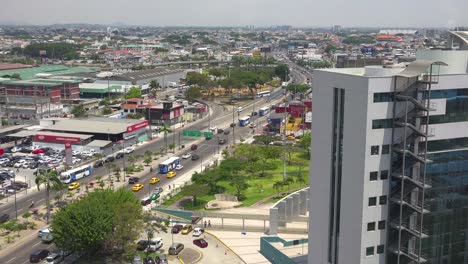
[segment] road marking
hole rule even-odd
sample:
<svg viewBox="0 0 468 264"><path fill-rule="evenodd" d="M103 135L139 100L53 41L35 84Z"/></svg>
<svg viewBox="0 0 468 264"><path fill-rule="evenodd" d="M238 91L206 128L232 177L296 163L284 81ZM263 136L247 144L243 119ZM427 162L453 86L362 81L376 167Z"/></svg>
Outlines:
<svg viewBox="0 0 468 264"><path fill-rule="evenodd" d="M32 246L33 248L42 243L41 241L40 241L36 243Z"/></svg>
<svg viewBox="0 0 468 264"><path fill-rule="evenodd" d="M44 199L44 198L41 199L37 201L39 203L45 200Z"/></svg>
<svg viewBox="0 0 468 264"><path fill-rule="evenodd" d="M4 263L9 263L17 258L15 257L13 257L13 258L6 262Z"/></svg>

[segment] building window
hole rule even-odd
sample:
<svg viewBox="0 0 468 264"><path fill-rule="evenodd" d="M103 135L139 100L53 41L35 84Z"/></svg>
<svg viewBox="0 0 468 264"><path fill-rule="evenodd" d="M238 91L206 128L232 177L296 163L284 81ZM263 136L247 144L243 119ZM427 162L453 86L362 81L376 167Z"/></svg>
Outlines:
<svg viewBox="0 0 468 264"><path fill-rule="evenodd" d="M374 119L376 120L372 120L372 129L379 129L392 128L393 126L393 120L391 119Z"/></svg>
<svg viewBox="0 0 468 264"><path fill-rule="evenodd" d="M380 220L382 221L378 221L378 229L380 230L384 230L386 227L386 221L384 220Z"/></svg>
<svg viewBox="0 0 468 264"><path fill-rule="evenodd" d="M370 176L369 180L372 181L376 181L378 178L378 172L376 171L372 171L374 172L370 172Z"/></svg>
<svg viewBox="0 0 468 264"><path fill-rule="evenodd" d="M390 145L386 144L388 145L382 145L382 152L383 156L385 154L389 154L390 150Z"/></svg>
<svg viewBox="0 0 468 264"><path fill-rule="evenodd" d="M374 247L367 247L366 250L366 256L370 256L374 255Z"/></svg>
<svg viewBox="0 0 468 264"><path fill-rule="evenodd" d="M377 248L377 254L383 254L384 252L385 246L383 245L378 245Z"/></svg>
<svg viewBox="0 0 468 264"><path fill-rule="evenodd" d="M371 155L379 155L379 146L371 146Z"/></svg>
<svg viewBox="0 0 468 264"><path fill-rule="evenodd" d="M370 197L368 200L368 205L371 206L376 206L377 200L377 198L375 197Z"/></svg>
<svg viewBox="0 0 468 264"><path fill-rule="evenodd" d="M374 103L383 102L391 102L393 101L394 93L392 92L382 92L380 93L374 93L373 96L374 96L373 101Z"/></svg>
<svg viewBox="0 0 468 264"><path fill-rule="evenodd" d="M367 231L374 231L376 226L375 222L371 222L367 224Z"/></svg>
<svg viewBox="0 0 468 264"><path fill-rule="evenodd" d="M382 180L386 180L388 179L388 175L389 171L387 170L382 170L380 175L380 179Z"/></svg>
<svg viewBox="0 0 468 264"><path fill-rule="evenodd" d="M379 198L379 205L383 205L387 204L387 196L385 195L381 196Z"/></svg>

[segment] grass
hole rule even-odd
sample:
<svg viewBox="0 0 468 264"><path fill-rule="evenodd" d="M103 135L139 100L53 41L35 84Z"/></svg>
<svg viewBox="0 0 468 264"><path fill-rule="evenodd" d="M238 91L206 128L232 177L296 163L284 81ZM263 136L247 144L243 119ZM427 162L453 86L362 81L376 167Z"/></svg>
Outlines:
<svg viewBox="0 0 468 264"><path fill-rule="evenodd" d="M279 193L273 186L275 182L283 180L283 162L280 160L274 160L276 168L272 170L266 170L265 172L268 176L260 177L257 175L247 175L249 187L242 192L245 198L242 202L241 207L248 207L263 199L274 196ZM205 195L197 196L197 203L194 207L189 201L184 207L185 210L203 210L206 203L211 200L215 199L214 194L209 194ZM163 203L163 206L169 206L186 196L191 196L183 188L182 191ZM219 181L217 185L224 187L226 191L224 192L231 194L236 195L236 191L229 181ZM287 173L287 176L295 178L291 175L295 175L300 167L296 165L287 165L286 169ZM302 176L305 182L301 184L303 186L308 186L308 166L302 166ZM294 183L289 186L283 186L283 188L278 191L281 192L302 187L298 183ZM294 153L293 158L299 159L307 162L307 156L300 153ZM274 197L266 202L274 202L282 198L274 198Z"/></svg>

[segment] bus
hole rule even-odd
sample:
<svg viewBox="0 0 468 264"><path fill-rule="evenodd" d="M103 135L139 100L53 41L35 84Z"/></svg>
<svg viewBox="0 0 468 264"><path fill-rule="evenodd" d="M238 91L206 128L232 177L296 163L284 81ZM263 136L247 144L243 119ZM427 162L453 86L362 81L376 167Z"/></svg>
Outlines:
<svg viewBox="0 0 468 264"><path fill-rule="evenodd" d="M91 165L85 165L74 169L60 173L60 179L63 183L67 184L78 180L87 177L91 175L93 170Z"/></svg>
<svg viewBox="0 0 468 264"><path fill-rule="evenodd" d="M258 92L256 96L258 98L265 97L269 97L271 95L271 91L265 91L261 92Z"/></svg>
<svg viewBox="0 0 468 264"><path fill-rule="evenodd" d="M160 173L164 174L169 172L170 171L174 170L176 166L180 164L180 158L178 157L172 157L168 159L159 164L158 169L159 173Z"/></svg>
<svg viewBox="0 0 468 264"><path fill-rule="evenodd" d="M265 116L267 113L268 115L268 113L270 109L270 107L266 106L259 109L259 116Z"/></svg>
<svg viewBox="0 0 468 264"><path fill-rule="evenodd" d="M239 119L239 125L242 126L247 126L250 122L250 117L248 116L240 118Z"/></svg>

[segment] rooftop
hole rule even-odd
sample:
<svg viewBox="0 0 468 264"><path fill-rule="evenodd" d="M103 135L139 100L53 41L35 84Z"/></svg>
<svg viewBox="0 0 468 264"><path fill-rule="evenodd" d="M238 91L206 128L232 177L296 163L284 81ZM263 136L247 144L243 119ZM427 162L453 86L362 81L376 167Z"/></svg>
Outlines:
<svg viewBox="0 0 468 264"><path fill-rule="evenodd" d="M30 68L34 66L30 65L22 64L18 63L8 64L4 63L6 64L0 64L0 71L17 69ZM5 75L1 73L1 72L0 73L0 75Z"/></svg>
<svg viewBox="0 0 468 264"><path fill-rule="evenodd" d="M73 119L53 118L49 118L49 120L56 120L55 125L48 126L43 128L44 130L55 131L75 132L80 133L89 133L112 134L118 134L127 132L127 127L142 122L141 120L120 119L114 118L104 118L82 119Z"/></svg>
<svg viewBox="0 0 468 264"><path fill-rule="evenodd" d="M85 72L90 73L95 71L91 69L86 67L69 67L61 65L46 65L48 66L43 66L28 68L19 69L3 70L0 72L0 76L16 74L19 74L22 80L32 79L36 77L37 74L43 74L60 75L64 75L74 73Z"/></svg>
<svg viewBox="0 0 468 264"><path fill-rule="evenodd" d="M115 75L111 77L110 78L110 79L115 80L121 80L133 82L134 81L149 79L158 77L171 74L183 72L183 70L158 69L152 69L150 70L138 71L126 73L119 75Z"/></svg>
<svg viewBox="0 0 468 264"><path fill-rule="evenodd" d="M10 85L25 86L29 86L33 85L36 86L40 86L51 87L65 84L76 83L80 83L80 81L78 80L67 80L47 79L32 79L28 80L8 80L0 81L1 84Z"/></svg>

